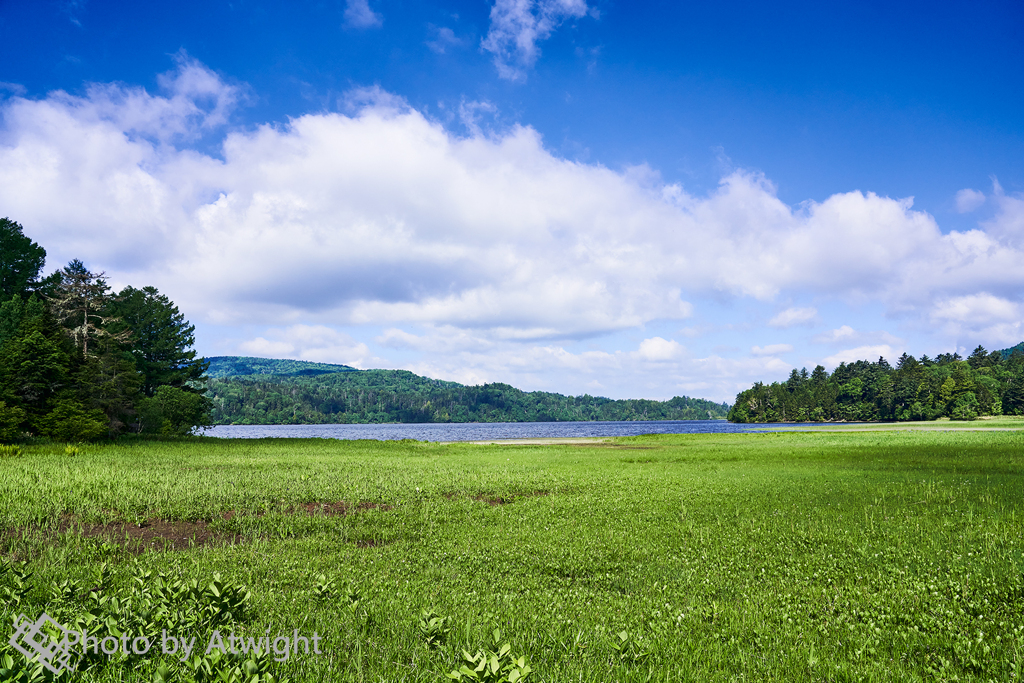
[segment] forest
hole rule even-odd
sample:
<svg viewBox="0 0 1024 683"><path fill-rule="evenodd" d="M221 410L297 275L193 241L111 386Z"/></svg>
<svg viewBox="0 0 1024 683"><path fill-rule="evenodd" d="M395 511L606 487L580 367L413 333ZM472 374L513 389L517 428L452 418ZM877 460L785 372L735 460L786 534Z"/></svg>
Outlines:
<svg viewBox="0 0 1024 683"><path fill-rule="evenodd" d="M616 400L586 395L574 397L545 392L525 392L506 384L488 384L473 386L422 377L403 370L356 370L342 366L314 367L321 364L304 364L286 361L269 361L288 364L278 368L283 374L277 375L265 359L221 357L211 359L211 369L235 368L243 371L239 375L214 377L209 380L207 396L212 400L212 421L216 424L320 424L410 422L520 422L547 421L724 419L729 409L728 404L680 396L664 402L649 400ZM332 367L346 369L329 372ZM253 368L251 361L262 362Z"/></svg>
<svg viewBox="0 0 1024 683"><path fill-rule="evenodd" d="M56 441L77 442L129 433L184 435L209 424L210 401L204 396L206 363L193 349L194 329L169 299L152 287L125 287L119 292L112 292L103 273L93 273L77 258L45 279L41 277L47 251L25 235L21 225L7 218L0 219L0 443L32 437L48 437Z"/></svg>
<svg viewBox="0 0 1024 683"><path fill-rule="evenodd" d="M850 364L842 363L830 374L820 364L811 372L794 369L787 380L766 385L760 382L739 394L727 418L733 422L921 421L938 419L973 420L986 415L1024 415L1024 342L1012 348L990 352L979 345L965 360L957 353L938 355L934 360L925 355L918 359L904 352L894 367L881 356L877 362L859 361Z"/></svg>

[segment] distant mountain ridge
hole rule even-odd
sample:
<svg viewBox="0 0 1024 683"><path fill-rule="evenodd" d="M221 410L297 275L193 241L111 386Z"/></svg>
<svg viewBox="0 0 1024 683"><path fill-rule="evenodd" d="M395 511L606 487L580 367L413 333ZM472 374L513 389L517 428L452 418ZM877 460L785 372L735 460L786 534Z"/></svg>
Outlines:
<svg viewBox="0 0 1024 683"><path fill-rule="evenodd" d="M210 364L207 374L211 379L234 376L266 375L284 377L312 376L340 372L353 372L358 370L352 366L283 359L271 359L251 357L230 356L206 357Z"/></svg>
<svg viewBox="0 0 1024 683"><path fill-rule="evenodd" d="M641 399L616 400L586 395L575 397L546 392L525 392L506 384L467 386L454 382L425 378L403 370L359 370L348 366L275 359L225 356L211 358L207 394L213 405L212 416L215 424L327 424L331 423L518 422L725 419L729 404L678 396L666 402Z"/></svg>

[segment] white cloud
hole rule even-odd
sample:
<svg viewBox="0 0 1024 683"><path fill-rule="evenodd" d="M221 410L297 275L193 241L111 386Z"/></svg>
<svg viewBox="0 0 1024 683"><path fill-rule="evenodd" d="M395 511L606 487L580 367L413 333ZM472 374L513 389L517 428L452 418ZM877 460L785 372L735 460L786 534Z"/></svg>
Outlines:
<svg viewBox="0 0 1024 683"><path fill-rule="evenodd" d="M756 356L773 356L791 352L795 349L791 344L771 344L763 347L757 346L753 346L751 349L751 353Z"/></svg>
<svg viewBox="0 0 1024 683"><path fill-rule="evenodd" d="M1024 338L1024 307L1021 303L992 295L986 292L950 298L938 301L934 304L931 314L931 319L935 324L941 325L952 338L965 340L967 344L981 343L992 346L1003 345L1014 345Z"/></svg>
<svg viewBox="0 0 1024 683"><path fill-rule="evenodd" d="M379 27L383 24L383 19L380 14L376 13L369 7L368 0L347 0L346 8L344 12L345 24L350 27L362 29Z"/></svg>
<svg viewBox="0 0 1024 683"><path fill-rule="evenodd" d="M433 39L426 42L426 45L434 52L438 54L445 54L451 47L458 47L464 44L463 40L457 37L453 30L447 27L439 27L430 25L429 30L434 35Z"/></svg>
<svg viewBox="0 0 1024 683"><path fill-rule="evenodd" d="M497 114L497 107L492 103L488 101L466 101L464 98L460 103L458 111L459 118L462 123L473 136L478 136L482 135L481 121L483 117L488 116L493 119Z"/></svg>
<svg viewBox="0 0 1024 683"><path fill-rule="evenodd" d="M856 330L848 325L844 325L826 333L814 336L811 340L814 344L847 345L855 344L865 348L886 345L893 348L903 348L905 340L884 330L864 331Z"/></svg>
<svg viewBox="0 0 1024 683"><path fill-rule="evenodd" d="M237 347L240 353L259 357L298 359L320 362L338 363L359 368L379 367L382 360L373 356L366 344L355 341L351 336L322 325L309 325L299 324L283 328L275 328L268 331L269 339L261 336L240 343Z"/></svg>
<svg viewBox="0 0 1024 683"><path fill-rule="evenodd" d="M805 308L789 308L779 313L770 320L767 325L778 328L788 328L793 326L813 324L817 317L817 309L812 307Z"/></svg>
<svg viewBox="0 0 1024 683"><path fill-rule="evenodd" d="M960 213L968 213L973 211L980 207L985 201L985 196L982 192L971 189L963 189L957 192L955 199L957 211Z"/></svg>
<svg viewBox="0 0 1024 683"><path fill-rule="evenodd" d="M983 292L978 294L957 297L937 302L932 313L932 318L939 321L983 325L995 322L1003 322L1020 319L1020 307L1018 303Z"/></svg>
<svg viewBox="0 0 1024 683"><path fill-rule="evenodd" d="M879 345L866 345L840 351L823 359L822 363L826 368L833 369L841 363L851 363L861 360L876 362L879 357L884 357L889 363L894 363L902 351L894 351L892 347L886 344Z"/></svg>
<svg viewBox="0 0 1024 683"><path fill-rule="evenodd" d="M995 189L994 200L998 208L997 215L991 220L983 224L987 233L1019 248L1024 246L1024 196L1011 196L1005 195L998 182L994 182Z"/></svg>
<svg viewBox="0 0 1024 683"><path fill-rule="evenodd" d="M853 328L847 325L842 326L827 333L815 336L814 341L817 343L833 343L850 339L854 337L857 333Z"/></svg>
<svg viewBox="0 0 1024 683"><path fill-rule="evenodd" d="M24 86L20 84L0 81L0 91L6 91L17 96L22 96L28 91Z"/></svg>
<svg viewBox="0 0 1024 683"><path fill-rule="evenodd" d="M113 84L91 86L81 98L59 91L37 101L16 96L0 101L0 207L49 251L51 269L76 256L121 284L157 285L196 323L268 325L280 331L247 341L246 352L368 364L374 352L357 348L363 341L302 337L303 329L373 327L379 347L416 355L423 369L505 381L517 378L554 391L585 390L593 380L622 396L627 385L669 397L681 387L702 387L719 399L769 372L788 372L788 365L770 354L738 361L688 350L664 337L694 314L694 301L734 316L722 303L742 299L755 320L776 301L813 298L819 308L866 301L899 313L901 321L943 334L1017 335L1024 268L1024 199L994 190L995 216L974 230L944 234L929 214L913 210L911 201L852 191L792 207L779 199L770 181L754 171L733 171L709 194L693 195L644 166L621 170L556 157L534 129L516 125L502 132L455 134L379 87L354 91L345 99L346 113L317 113L252 128L231 127L232 108L245 91L183 56L176 70L162 78L160 94ZM565 348L581 340L662 323L635 349L571 353ZM827 341L869 350L901 348L901 340L842 326ZM705 317L678 335L731 333L730 345L750 347L735 319L709 326ZM771 319L778 326L813 321L818 309L789 308ZM216 157L188 147L200 136L208 148L214 135L224 136Z"/></svg>
<svg viewBox="0 0 1024 683"><path fill-rule="evenodd" d="M778 200L770 183L757 173L733 172L708 196L689 195L677 186L664 186L648 168L622 171L559 159L545 149L536 131L519 125L502 134L455 136L379 87L350 94L351 114L310 114L284 124L228 133L221 160L156 141L174 140L227 119L226 105L238 92L198 65L185 63L164 80L171 96L153 96L140 89L98 86L82 99L59 93L38 101L13 98L4 105L5 127L0 135L0 202L60 258L81 257L110 272L135 272L174 290L175 295L210 320L265 323L314 318L338 324L427 324L496 329L530 339L576 337L635 327L656 319L685 319L693 314L688 298L710 292L769 301L779 293L866 297L901 306L922 305L943 289L981 289L1003 296L1024 284L1020 250L982 230L943 235L929 215L911 210L910 203L853 191L795 210ZM813 308L784 310L771 321L780 326L811 320ZM1006 197L999 230L1014 232L1016 223L1006 219L1016 200ZM212 104L204 109L189 100L199 92Z"/></svg>
<svg viewBox="0 0 1024 683"><path fill-rule="evenodd" d="M638 347L637 356L642 359L648 361L670 361L678 358L685 352L685 348L674 340L666 340L660 337L653 337L642 341Z"/></svg>
<svg viewBox="0 0 1024 683"><path fill-rule="evenodd" d="M484 49L494 54L494 62L501 78L512 80L523 80L527 70L534 65L539 55L537 43L548 38L554 30L567 19L580 18L586 15L588 8L585 0L496 0L491 10L489 32L481 44Z"/></svg>

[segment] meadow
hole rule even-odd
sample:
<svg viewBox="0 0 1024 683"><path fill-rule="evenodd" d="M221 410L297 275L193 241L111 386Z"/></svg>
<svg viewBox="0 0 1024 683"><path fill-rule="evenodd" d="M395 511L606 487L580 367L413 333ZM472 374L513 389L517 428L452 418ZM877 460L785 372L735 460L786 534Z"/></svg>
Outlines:
<svg viewBox="0 0 1024 683"><path fill-rule="evenodd" d="M35 445L0 460L0 591L5 632L0 634L0 680L46 680L7 643L14 617L48 615L103 638L198 632L194 656L94 652L58 681L441 681L462 667L461 680L594 681L1019 681L1024 665L1024 431L809 432L736 435L662 435L560 445L491 445L312 440L123 440L111 445ZM317 632L321 653L209 655L202 651L214 629L256 638Z"/></svg>

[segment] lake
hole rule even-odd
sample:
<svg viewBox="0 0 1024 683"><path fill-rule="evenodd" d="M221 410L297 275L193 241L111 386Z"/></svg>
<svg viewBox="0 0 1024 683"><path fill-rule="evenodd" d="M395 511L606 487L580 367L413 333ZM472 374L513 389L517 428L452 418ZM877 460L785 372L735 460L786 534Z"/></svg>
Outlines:
<svg viewBox="0 0 1024 683"><path fill-rule="evenodd" d="M205 435L223 438L313 438L395 440L406 439L425 441L477 441L507 439L632 436L646 434L731 433L760 432L802 426L792 423L735 424L722 420L690 420L686 421L636 421L483 423L355 424L293 425L220 425L206 430Z"/></svg>

